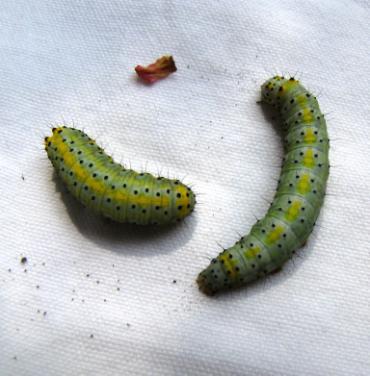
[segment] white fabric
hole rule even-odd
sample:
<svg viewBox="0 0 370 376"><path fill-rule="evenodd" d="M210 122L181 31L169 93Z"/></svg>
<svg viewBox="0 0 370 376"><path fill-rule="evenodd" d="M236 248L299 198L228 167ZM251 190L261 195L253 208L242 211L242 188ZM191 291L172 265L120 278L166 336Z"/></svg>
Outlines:
<svg viewBox="0 0 370 376"><path fill-rule="evenodd" d="M0 110L1 236L0 267L0 375L298 375L370 375L370 283L369 224L370 203L369 52L369 3L365 1L80 1L2 0L0 12ZM208 299L197 290L195 277L223 247L232 245L266 211L277 183L283 148L275 125L256 103L262 82L276 73L295 74L316 95L327 118L332 145L330 156L332 167L328 187L328 194L317 226L306 247L279 274L234 293ZM197 211L182 225L168 229L150 229L110 224L81 208L56 180L43 147L43 137L51 133L50 126L63 122L85 130L117 158L137 169L185 179L198 194ZM179 71L151 87L138 83L134 70L136 64L146 65L165 54L173 55ZM19 262L23 254L29 260L24 266Z"/></svg>

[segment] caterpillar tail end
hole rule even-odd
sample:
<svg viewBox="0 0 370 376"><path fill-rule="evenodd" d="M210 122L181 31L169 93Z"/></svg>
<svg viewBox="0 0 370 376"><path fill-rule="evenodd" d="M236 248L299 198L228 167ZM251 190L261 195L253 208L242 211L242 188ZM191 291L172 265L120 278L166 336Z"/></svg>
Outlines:
<svg viewBox="0 0 370 376"><path fill-rule="evenodd" d="M205 276L201 273L200 273L197 278L196 281L201 292L208 296L212 296L216 293L215 292L208 284L206 276Z"/></svg>
<svg viewBox="0 0 370 376"><path fill-rule="evenodd" d="M235 281L231 279L229 275L225 273L223 266L222 259L224 251L216 258L212 259L210 264L199 274L196 280L200 290L205 294L209 296L212 296L218 293L235 285Z"/></svg>

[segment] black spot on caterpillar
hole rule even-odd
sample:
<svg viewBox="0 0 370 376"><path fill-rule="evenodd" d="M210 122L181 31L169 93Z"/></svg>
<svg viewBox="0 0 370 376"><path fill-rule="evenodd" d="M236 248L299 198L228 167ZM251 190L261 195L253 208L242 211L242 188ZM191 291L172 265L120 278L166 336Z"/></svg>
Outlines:
<svg viewBox="0 0 370 376"><path fill-rule="evenodd" d="M195 196L191 189L177 180L173 180L162 177L156 177L148 173L138 173L115 162L94 141L81 131L73 128L65 127L53 128L53 136L45 138L45 149L51 162L59 176L76 199L99 214L119 222L124 222L140 224L165 224L181 220L193 211L195 203Z"/></svg>
<svg viewBox="0 0 370 376"><path fill-rule="evenodd" d="M285 262L290 258L295 249L303 246L312 230L323 202L329 170L328 152L329 146L326 126L326 122L315 97L311 94L295 79L276 76L264 82L261 88L262 94L262 101L276 107L280 113L283 124L285 156L276 193L272 203L266 215L253 226L249 234L243 237L233 246L225 250L216 258L212 260L210 265L198 275L197 281L200 290L209 295L225 289L237 287L251 282L270 273L280 270Z"/></svg>

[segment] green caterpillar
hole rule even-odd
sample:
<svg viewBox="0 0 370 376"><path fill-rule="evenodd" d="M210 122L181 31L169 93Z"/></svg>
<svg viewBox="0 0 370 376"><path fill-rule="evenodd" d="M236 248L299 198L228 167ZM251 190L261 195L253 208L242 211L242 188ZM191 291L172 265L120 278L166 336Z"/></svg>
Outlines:
<svg viewBox="0 0 370 376"><path fill-rule="evenodd" d="M283 122L285 152L281 174L274 199L266 215L253 226L249 234L241 239L233 246L225 250L216 258L212 260L210 265L198 275L197 281L200 290L209 295L225 289L241 286L273 272L280 270L285 262L290 258L294 250L302 246L312 231L324 199L327 179L329 172L329 162L328 157L329 143L326 126L326 122L315 97L311 94L295 79L276 76L264 82L261 88L262 94L262 101L276 107L280 114Z"/></svg>
<svg viewBox="0 0 370 376"><path fill-rule="evenodd" d="M95 142L80 130L64 127L53 128L51 137L45 137L45 149L52 164L60 177L74 197L84 205L90 208L99 214L119 222L125 222L145 225L150 224L165 224L181 220L193 211L195 203L195 196L191 189L178 181L160 177L155 177L148 173L138 173L130 169L126 169L121 165L113 161Z"/></svg>

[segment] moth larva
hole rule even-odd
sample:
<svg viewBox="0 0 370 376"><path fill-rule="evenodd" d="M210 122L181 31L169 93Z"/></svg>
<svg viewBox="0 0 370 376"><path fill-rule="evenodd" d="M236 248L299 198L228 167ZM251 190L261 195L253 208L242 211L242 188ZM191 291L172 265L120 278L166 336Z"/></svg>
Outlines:
<svg viewBox="0 0 370 376"><path fill-rule="evenodd" d="M323 202L329 170L328 152L329 144L324 116L321 112L316 98L311 94L295 79L276 76L264 82L261 88L263 102L270 104L278 109L283 122L285 155L276 194L266 215L253 226L250 233L241 239L233 246L220 253L205 270L200 273L197 280L200 289L205 293L211 295L223 289L241 286L275 271L280 270L283 265L291 256L293 252L304 244L312 230Z"/></svg>
<svg viewBox="0 0 370 376"><path fill-rule="evenodd" d="M53 135L45 138L45 146L48 156L56 171L74 197L87 207L104 216L119 222L126 222L140 224L165 224L180 220L192 212L195 204L195 196L191 189L177 180L172 180L161 177L155 177L148 173L138 173L117 163L100 148L94 141L81 131L73 128L63 127L53 128Z"/></svg>

